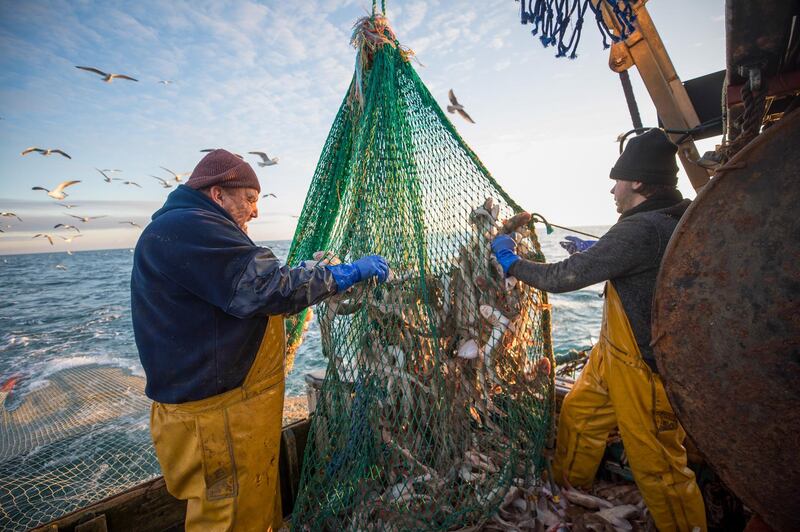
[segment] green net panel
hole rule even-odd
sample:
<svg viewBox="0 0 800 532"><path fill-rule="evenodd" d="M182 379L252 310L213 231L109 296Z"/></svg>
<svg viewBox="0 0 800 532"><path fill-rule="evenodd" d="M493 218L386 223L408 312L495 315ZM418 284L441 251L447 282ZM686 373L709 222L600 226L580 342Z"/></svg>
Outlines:
<svg viewBox="0 0 800 532"><path fill-rule="evenodd" d="M291 519L296 530L445 530L480 525L494 514L511 485L532 482L541 466L541 451L551 427L553 387L550 317L546 294L504 278L488 246L494 234L504 230L518 241L518 253L530 259L543 260L529 217L513 214L521 209L502 190L443 113L410 64L411 52L400 47L384 17L379 15L358 20L352 41L358 50L355 75L321 153L289 255L289 261L351 261L367 254L382 254L393 270L387 283L361 285L318 306L324 353L329 361L305 454L300 493ZM289 320L290 344L296 345L308 317L303 314Z"/></svg>
<svg viewBox="0 0 800 532"><path fill-rule="evenodd" d="M119 368L93 365L64 369L48 376L45 384L29 392L15 409L9 410L0 404L0 531L20 531L43 525L64 515L132 487L159 474L159 468L147 428L150 402L144 394L144 379Z"/></svg>

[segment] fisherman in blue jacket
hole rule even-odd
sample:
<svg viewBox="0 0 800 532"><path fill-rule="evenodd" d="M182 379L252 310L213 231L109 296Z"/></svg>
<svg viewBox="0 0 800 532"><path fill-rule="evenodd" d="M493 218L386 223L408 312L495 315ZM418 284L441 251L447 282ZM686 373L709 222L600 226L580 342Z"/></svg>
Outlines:
<svg viewBox="0 0 800 532"><path fill-rule="evenodd" d="M350 264L292 268L281 264L270 249L258 246L247 235L247 223L258 215L259 181L250 165L230 152L216 149L201 160L187 182L170 194L162 208L156 212L137 243L131 280L132 314L136 343L147 380L145 392L152 399L151 430L157 456L170 494L187 501L186 530L266 530L281 527L278 461L284 390L285 329L283 315L298 312L371 277L384 282L390 269L381 256L366 256Z"/></svg>

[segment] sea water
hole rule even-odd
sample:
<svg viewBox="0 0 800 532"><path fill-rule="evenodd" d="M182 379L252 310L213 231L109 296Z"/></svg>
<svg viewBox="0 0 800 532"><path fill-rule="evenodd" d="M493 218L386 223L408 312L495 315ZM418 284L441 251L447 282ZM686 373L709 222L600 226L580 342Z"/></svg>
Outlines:
<svg viewBox="0 0 800 532"><path fill-rule="evenodd" d="M13 375L22 377L4 408L13 408L25 400L26 395L50 384L49 380L68 369L86 366L111 366L144 377L135 345L131 321L129 285L133 254L131 249L80 251L68 256L65 252L0 256L0 385ZM99 426L86 427L81 433L72 435L70 441L32 447L28 453L0 463L0 530L24 529L41 523L159 474L159 469L150 445L147 420L149 413L144 409L140 415L114 419ZM598 335L602 310L601 284L566 294L551 294L554 350L556 354L589 346ZM309 328L286 384L287 397L305 394L304 374L324 368L328 364L322 354L319 328L315 320ZM557 229L552 235L539 235L548 262L558 261L568 256L558 243L567 233ZM259 244L270 247L279 259L285 260L290 241L268 241ZM58 475L59 463L72 469L73 475ZM590 227L581 230L600 235L607 227ZM87 482L94 482L95 491L87 490ZM53 498L55 488L47 483L57 485L59 495ZM135 458L131 456L131 448L137 449ZM88 462L93 467L81 469Z"/></svg>

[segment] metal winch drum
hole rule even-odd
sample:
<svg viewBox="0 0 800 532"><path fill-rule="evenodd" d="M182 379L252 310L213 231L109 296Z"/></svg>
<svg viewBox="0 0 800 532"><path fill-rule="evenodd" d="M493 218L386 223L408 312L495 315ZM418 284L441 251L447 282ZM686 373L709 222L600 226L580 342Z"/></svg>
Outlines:
<svg viewBox="0 0 800 532"><path fill-rule="evenodd" d="M657 286L653 314L655 355L673 406L687 432L729 488L776 530L800 530L800 329L800 136L800 111L793 112L747 145L702 189L676 229L663 260Z"/></svg>

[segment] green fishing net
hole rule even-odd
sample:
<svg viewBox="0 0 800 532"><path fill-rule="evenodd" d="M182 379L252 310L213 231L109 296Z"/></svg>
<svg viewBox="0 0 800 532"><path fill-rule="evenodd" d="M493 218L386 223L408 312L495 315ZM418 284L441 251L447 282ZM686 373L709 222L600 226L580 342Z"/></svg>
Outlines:
<svg viewBox="0 0 800 532"><path fill-rule="evenodd" d="M384 255L393 271L385 284L364 283L319 305L317 310L324 352L329 361L306 448L300 491L293 515L293 528L313 530L448 530L479 525L495 514L511 486L532 482L542 467L541 452L552 423L553 383L550 310L544 293L506 278L489 250L492 237L502 231L517 239L519 254L532 260L544 261L529 217L507 196L457 132L411 66L412 52L399 45L384 16L374 15L357 21L352 40L358 52L354 77L324 145L288 256L290 265L351 261L368 254ZM296 346L309 317L303 314L288 320L290 346Z"/></svg>

